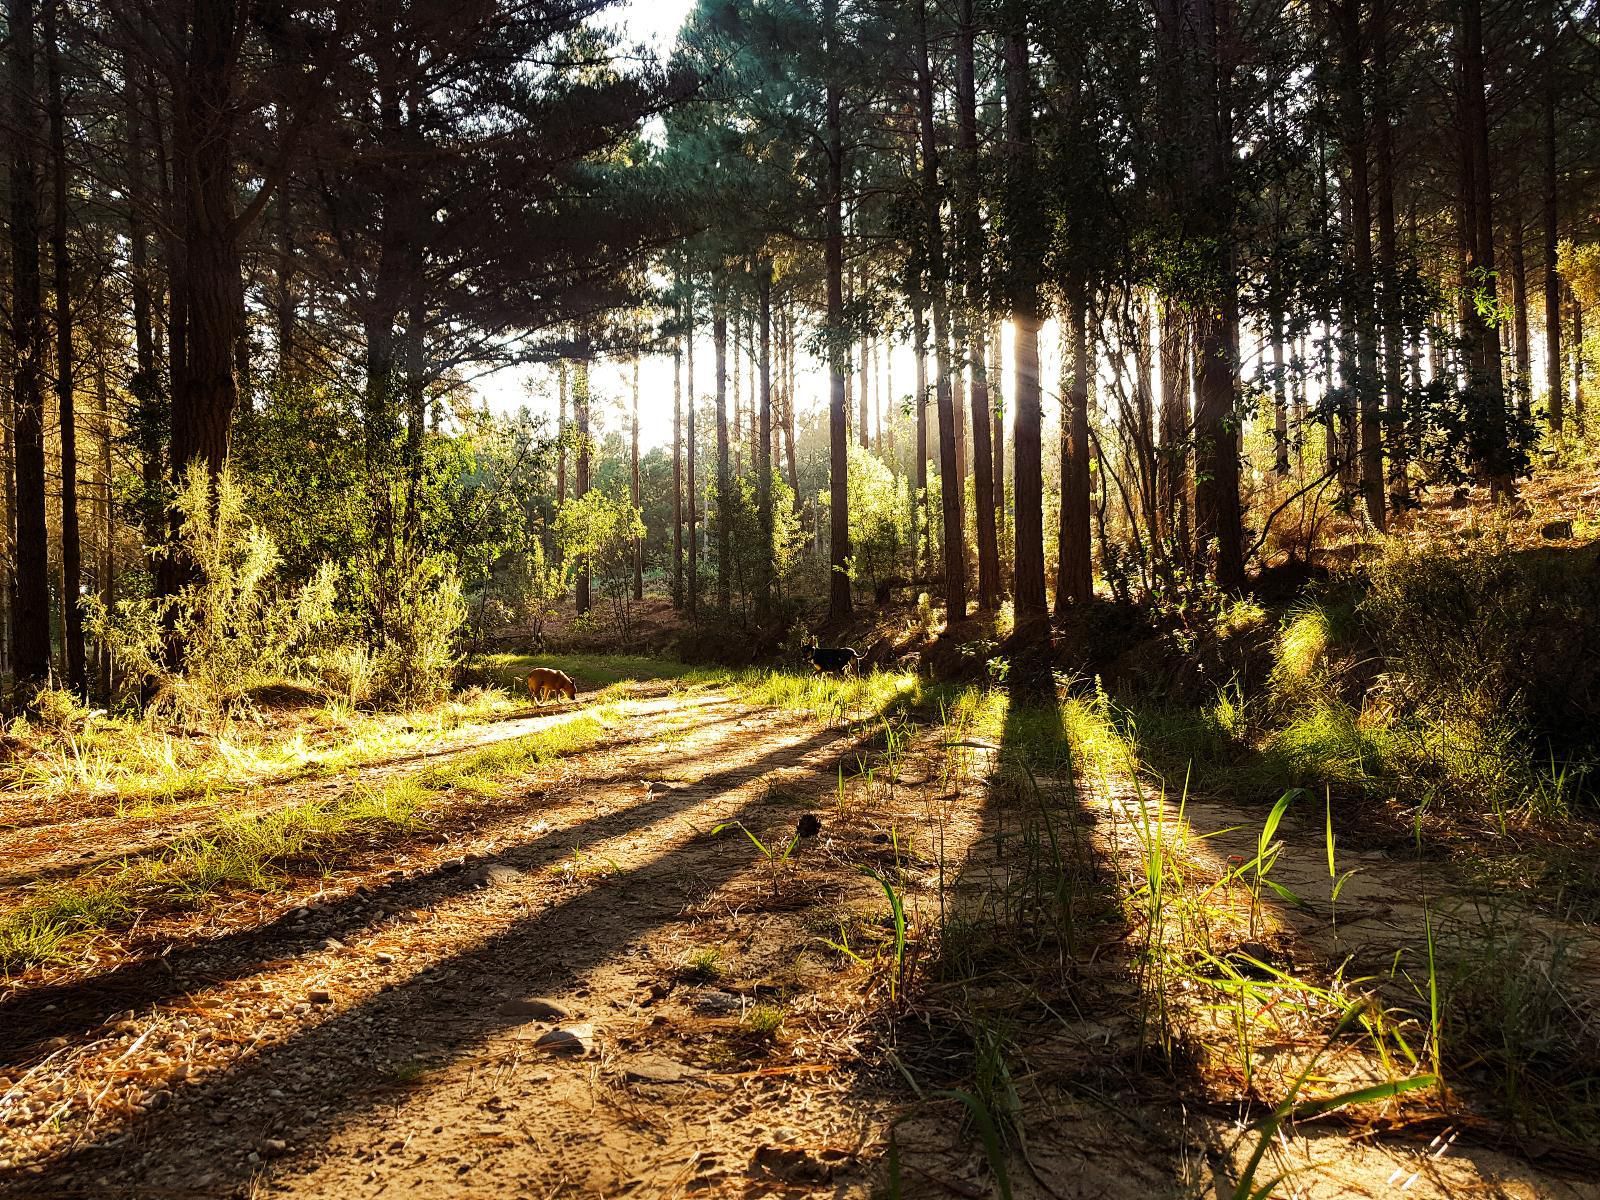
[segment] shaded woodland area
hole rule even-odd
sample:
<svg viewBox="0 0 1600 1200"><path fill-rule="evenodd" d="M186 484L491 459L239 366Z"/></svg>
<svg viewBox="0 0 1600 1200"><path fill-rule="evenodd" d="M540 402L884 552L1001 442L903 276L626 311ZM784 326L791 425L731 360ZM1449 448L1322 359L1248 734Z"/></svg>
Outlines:
<svg viewBox="0 0 1600 1200"><path fill-rule="evenodd" d="M695 0L676 29L625 0L5 0L0 281L0 1188L366 1196L397 1182L423 1194L1268 1195L1376 1194L1589 1196L1600 1161L1600 616L1600 9L1587 0ZM546 695L527 679L539 667L572 677Z"/></svg>

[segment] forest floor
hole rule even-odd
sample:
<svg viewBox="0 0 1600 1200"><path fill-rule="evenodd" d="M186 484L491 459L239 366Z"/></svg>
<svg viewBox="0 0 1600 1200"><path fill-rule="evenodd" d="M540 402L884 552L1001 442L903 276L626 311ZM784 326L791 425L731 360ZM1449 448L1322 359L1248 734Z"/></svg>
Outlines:
<svg viewBox="0 0 1600 1200"><path fill-rule="evenodd" d="M1597 994L1600 951L1592 926L1535 911L1389 839L1330 836L1315 801L1292 805L1263 833L1270 806L1160 794L1090 706L1009 712L1003 692L940 689L888 673L836 688L802 679L659 678L592 686L649 669L632 664L591 677L579 703L557 711L495 710L407 751L317 778L261 782L227 796L138 806L87 797L56 825L44 800L23 790L0 799L0 926L59 915L72 896L102 895L104 903L0 977L0 1193L46 1196L1234 1196L1600 1196L1600 1159L1578 1134L1533 1133L1496 1115L1493 1062L1421 1088L1446 1029L1427 1029L1430 966L1517 937L1482 968L1525 979L1558 948L1567 994Z"/></svg>

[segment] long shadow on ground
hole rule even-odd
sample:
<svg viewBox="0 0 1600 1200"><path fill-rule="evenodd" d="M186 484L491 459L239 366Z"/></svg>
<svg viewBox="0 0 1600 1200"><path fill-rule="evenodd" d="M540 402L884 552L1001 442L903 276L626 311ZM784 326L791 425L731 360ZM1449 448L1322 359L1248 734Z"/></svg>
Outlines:
<svg viewBox="0 0 1600 1200"><path fill-rule="evenodd" d="M57 1191L71 1179L96 1180L104 1195L115 1190L98 1177L120 1175L140 1191L185 1185L185 1173L204 1160L213 1174L207 1191L246 1187L256 1168L237 1155L242 1132L289 1131L299 1147L324 1138L343 1123L384 1102L392 1077L380 1069L393 1062L454 1060L527 1019L500 1011L498 1000L539 990L559 995L579 977L678 915L690 897L750 869L749 855L731 841L710 843L693 836L619 876L562 899L419 974L235 1065L223 1074L180 1093L176 1104L54 1161L45 1180L14 1172L0 1173L0 1185L21 1184L20 1191ZM789 763L847 752L858 742L824 730L747 759L666 796L506 849L501 860L526 869L556 861L575 843L639 830L705 801L707 794L733 790ZM755 794L716 819L755 821L766 798ZM448 894L462 885L434 878L427 883Z"/></svg>
<svg viewBox="0 0 1600 1200"><path fill-rule="evenodd" d="M16 991L0 1002L0 1065L24 1060L50 1038L78 1033L118 1013L174 999L207 984L247 979L331 936L344 941L386 918L382 914L428 907L474 886L478 873L462 869L460 861L447 861L431 868L362 887L317 909L303 922L287 912L272 922L173 948L82 979ZM535 870L562 859L581 843L613 837L673 815L689 797L663 791L649 800L572 824L554 828L478 862L479 867L500 863ZM548 803L544 789L525 791L517 800L474 809L499 825L515 825ZM591 787L606 786L634 776L631 771L616 778L598 777L584 781ZM745 714L737 713L703 723L702 728L726 723ZM405 840L384 844L381 855L405 848ZM609 751L659 735L606 744ZM717 786L721 777L713 776L696 785L696 790ZM667 758L656 765L669 767L682 759ZM428 829L426 837L437 837L438 829Z"/></svg>

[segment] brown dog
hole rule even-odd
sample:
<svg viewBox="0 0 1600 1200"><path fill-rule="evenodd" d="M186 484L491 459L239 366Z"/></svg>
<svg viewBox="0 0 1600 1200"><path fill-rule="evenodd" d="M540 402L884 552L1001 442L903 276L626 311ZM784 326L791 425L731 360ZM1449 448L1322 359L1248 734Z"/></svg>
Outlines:
<svg viewBox="0 0 1600 1200"><path fill-rule="evenodd" d="M573 680L563 672L548 668L536 668L529 675L526 682L529 693L533 700L542 706L545 698L564 697L569 700L576 700L577 692Z"/></svg>

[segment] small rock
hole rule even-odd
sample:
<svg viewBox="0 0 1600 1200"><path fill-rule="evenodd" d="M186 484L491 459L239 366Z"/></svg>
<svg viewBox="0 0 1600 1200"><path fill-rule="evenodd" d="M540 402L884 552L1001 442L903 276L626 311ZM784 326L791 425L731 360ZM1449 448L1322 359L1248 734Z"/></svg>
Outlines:
<svg viewBox="0 0 1600 1200"><path fill-rule="evenodd" d="M538 1020L559 1021L567 1019L570 1014L568 1009L553 1000L541 997L511 998L500 1005L498 1011L503 1015Z"/></svg>
<svg viewBox="0 0 1600 1200"><path fill-rule="evenodd" d="M385 965L394 963L394 956L388 952L378 952L375 956L375 961L380 964Z"/></svg>
<svg viewBox="0 0 1600 1200"><path fill-rule="evenodd" d="M287 1151L287 1144L285 1140L276 1138L270 1138L265 1141L262 1148L264 1153L270 1156L276 1156L281 1155Z"/></svg>
<svg viewBox="0 0 1600 1200"><path fill-rule="evenodd" d="M339 939L332 937L327 937L320 944L320 949L325 950L338 950L344 948L344 944Z"/></svg>
<svg viewBox="0 0 1600 1200"><path fill-rule="evenodd" d="M594 1035L594 1026L589 1023L576 1023L552 1030L536 1040L534 1046L552 1053L575 1055L581 1056L589 1053L593 1049Z"/></svg>
<svg viewBox="0 0 1600 1200"><path fill-rule="evenodd" d="M512 885L522 878L522 871L505 864L492 864L483 868L474 875L474 883L489 887L500 887Z"/></svg>
<svg viewBox="0 0 1600 1200"><path fill-rule="evenodd" d="M624 1077L631 1082L654 1084L670 1084L682 1082L698 1073L692 1068L667 1058L656 1056L649 1056L630 1061L624 1069Z"/></svg>
<svg viewBox="0 0 1600 1200"><path fill-rule="evenodd" d="M739 997L717 989L698 989L687 996L688 1005L695 1011L703 1014L722 1015L737 1013L743 1007Z"/></svg>
<svg viewBox="0 0 1600 1200"><path fill-rule="evenodd" d="M1540 532L1542 537L1547 540L1564 540L1573 538L1573 524L1571 520L1564 519L1547 522L1541 528Z"/></svg>
<svg viewBox="0 0 1600 1200"><path fill-rule="evenodd" d="M307 998L310 1003L316 1005L324 1005L331 1004L333 999L330 992L325 989L317 988L309 991Z"/></svg>

